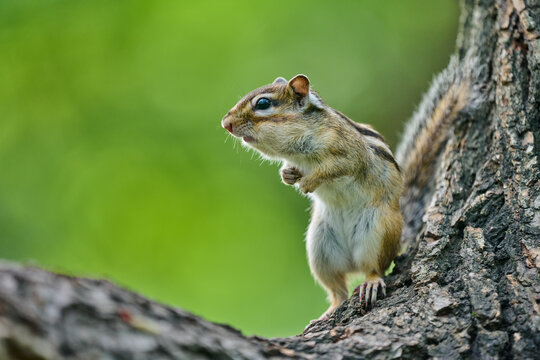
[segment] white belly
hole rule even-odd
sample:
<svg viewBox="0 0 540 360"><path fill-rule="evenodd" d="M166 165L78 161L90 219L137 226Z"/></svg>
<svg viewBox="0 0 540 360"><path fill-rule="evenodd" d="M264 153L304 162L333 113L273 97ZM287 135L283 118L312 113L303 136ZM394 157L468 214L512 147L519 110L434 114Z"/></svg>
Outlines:
<svg viewBox="0 0 540 360"><path fill-rule="evenodd" d="M371 271L376 266L380 243L380 235L376 226L379 222L380 210L372 205L372 195L351 177L342 177L328 184L322 184L311 196L313 203L313 212L312 221L308 229L307 238L307 247L310 264L319 267L325 267L324 271L355 272L361 271L366 272Z"/></svg>

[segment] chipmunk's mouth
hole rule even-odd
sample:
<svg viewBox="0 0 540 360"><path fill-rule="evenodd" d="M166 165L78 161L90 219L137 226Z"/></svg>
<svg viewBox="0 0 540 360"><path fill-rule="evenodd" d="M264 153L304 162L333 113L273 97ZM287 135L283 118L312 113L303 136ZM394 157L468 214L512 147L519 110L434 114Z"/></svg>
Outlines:
<svg viewBox="0 0 540 360"><path fill-rule="evenodd" d="M235 130L231 122L224 118L224 120L222 120L222 126L232 135L238 138L242 138L245 143L250 143L255 142L255 138L251 136L247 135L241 135L243 126L240 126L240 131L238 131L239 129L237 126Z"/></svg>

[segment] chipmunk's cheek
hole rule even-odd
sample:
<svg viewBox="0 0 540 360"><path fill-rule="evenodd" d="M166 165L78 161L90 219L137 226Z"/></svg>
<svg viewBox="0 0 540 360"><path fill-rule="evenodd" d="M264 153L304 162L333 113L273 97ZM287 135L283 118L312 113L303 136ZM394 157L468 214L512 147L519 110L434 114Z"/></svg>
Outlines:
<svg viewBox="0 0 540 360"><path fill-rule="evenodd" d="M253 127L253 131L257 142L264 142L264 140L266 136L267 131L267 127L265 123L257 122L255 122Z"/></svg>

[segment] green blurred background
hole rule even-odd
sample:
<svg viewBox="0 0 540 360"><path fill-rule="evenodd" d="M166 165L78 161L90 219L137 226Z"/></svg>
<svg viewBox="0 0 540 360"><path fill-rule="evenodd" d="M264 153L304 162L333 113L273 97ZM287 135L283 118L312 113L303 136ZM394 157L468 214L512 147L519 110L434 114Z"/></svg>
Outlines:
<svg viewBox="0 0 540 360"><path fill-rule="evenodd" d="M325 292L313 282L306 262L303 235L309 220L308 200L281 184L277 166L263 162L227 137L220 125L221 118L244 94L281 76L289 78L298 73L306 73L327 103L359 121L373 124L395 146L404 121L409 117L433 74L445 67L454 45L459 8L454 0L402 1L219 1L1 0L0 11L0 257L30 263L73 274L106 277L157 300L191 311L213 321L228 323L251 335L286 336L300 332L310 319L317 317L326 309Z"/></svg>

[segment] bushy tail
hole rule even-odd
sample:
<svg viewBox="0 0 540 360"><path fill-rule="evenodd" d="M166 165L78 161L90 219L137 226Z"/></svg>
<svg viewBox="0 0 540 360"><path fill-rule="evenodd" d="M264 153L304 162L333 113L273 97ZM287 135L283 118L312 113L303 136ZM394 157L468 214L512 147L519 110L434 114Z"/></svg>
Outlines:
<svg viewBox="0 0 540 360"><path fill-rule="evenodd" d="M450 127L461 112L477 107L482 100L480 89L480 74L482 69L475 57L468 55L460 62L456 56L452 57L447 68L435 77L429 90L424 96L420 105L406 126L402 139L396 150L396 159L402 168L404 180L405 190L412 186L423 187L432 173L431 169L438 153L448 137Z"/></svg>

